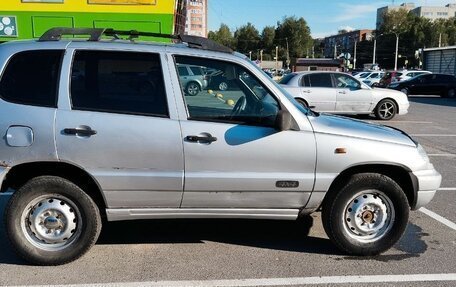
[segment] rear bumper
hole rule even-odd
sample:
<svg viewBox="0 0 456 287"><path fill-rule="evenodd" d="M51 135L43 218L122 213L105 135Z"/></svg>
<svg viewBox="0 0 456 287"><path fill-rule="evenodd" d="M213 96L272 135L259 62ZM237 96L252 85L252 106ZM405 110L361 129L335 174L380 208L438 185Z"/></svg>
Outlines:
<svg viewBox="0 0 456 287"><path fill-rule="evenodd" d="M411 207L414 211L426 205L431 201L435 194L441 183L442 177L434 168L426 170L418 171L413 172L413 174L416 179L416 191L415 202Z"/></svg>

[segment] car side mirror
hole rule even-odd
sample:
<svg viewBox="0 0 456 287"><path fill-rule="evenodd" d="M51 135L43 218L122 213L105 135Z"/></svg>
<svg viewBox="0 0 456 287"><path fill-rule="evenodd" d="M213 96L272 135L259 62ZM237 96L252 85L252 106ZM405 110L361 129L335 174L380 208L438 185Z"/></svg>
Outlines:
<svg viewBox="0 0 456 287"><path fill-rule="evenodd" d="M288 110L280 110L277 115L276 117L275 126L276 130L281 131L285 131L290 130L293 128L294 124L294 120L292 116Z"/></svg>

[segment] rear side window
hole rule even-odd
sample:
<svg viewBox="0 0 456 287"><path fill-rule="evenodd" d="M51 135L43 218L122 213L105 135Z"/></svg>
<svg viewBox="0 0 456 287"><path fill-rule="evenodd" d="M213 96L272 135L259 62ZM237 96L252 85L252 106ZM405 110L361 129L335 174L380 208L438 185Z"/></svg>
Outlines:
<svg viewBox="0 0 456 287"><path fill-rule="evenodd" d="M57 103L57 94L60 69L63 51L59 50L36 50L32 51L26 51L15 54L10 60L4 72L0 82L0 97L4 100L14 103L47 107L56 107Z"/></svg>
<svg viewBox="0 0 456 287"><path fill-rule="evenodd" d="M331 88L333 87L331 75L330 73L325 73L319 74L315 73L317 74L311 74L309 75L310 85L312 87L316 87Z"/></svg>
<svg viewBox="0 0 456 287"><path fill-rule="evenodd" d="M167 117L168 111L164 83L159 55L150 53L119 52L107 51L77 51L73 62L71 80L71 96L73 109L128 114L132 114Z"/></svg>

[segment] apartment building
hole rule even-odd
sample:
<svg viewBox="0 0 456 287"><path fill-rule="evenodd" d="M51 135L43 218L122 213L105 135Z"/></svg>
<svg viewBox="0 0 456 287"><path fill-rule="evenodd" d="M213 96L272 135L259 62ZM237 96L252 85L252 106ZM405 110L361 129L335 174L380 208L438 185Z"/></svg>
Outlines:
<svg viewBox="0 0 456 287"><path fill-rule="evenodd" d="M325 50L324 55L328 58L338 57L342 53L347 53L354 54L354 46L355 42L358 42L372 39L373 30L365 29L360 30L356 30L327 37L325 37Z"/></svg>
<svg viewBox="0 0 456 287"><path fill-rule="evenodd" d="M207 26L207 22L208 0L187 0L187 15L185 29L185 33L189 35L200 36L207 37L207 33L208 31Z"/></svg>
<svg viewBox="0 0 456 287"><path fill-rule="evenodd" d="M415 3L404 3L400 5L393 5L382 7L377 10L377 17L376 28L379 29L383 22L383 15L387 12L393 10L404 9L411 13L412 13L418 16L427 18L431 20L442 19L447 19L451 17L456 17L456 4L448 4L444 6L423 6L415 7Z"/></svg>

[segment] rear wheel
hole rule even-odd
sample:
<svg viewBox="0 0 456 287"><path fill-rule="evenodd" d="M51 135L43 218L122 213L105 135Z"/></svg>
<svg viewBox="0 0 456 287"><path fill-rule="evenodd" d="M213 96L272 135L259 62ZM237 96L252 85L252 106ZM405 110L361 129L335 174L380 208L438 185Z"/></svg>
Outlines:
<svg viewBox="0 0 456 287"><path fill-rule="evenodd" d="M404 232L408 222L409 212L409 206L406 196L398 184L388 177L378 174L366 173L352 176L349 182L340 190L328 195L323 205L322 216L324 228L328 236L336 246L348 254L357 255L376 255L389 249L399 240Z"/></svg>
<svg viewBox="0 0 456 287"><path fill-rule="evenodd" d="M59 177L49 176L42 176L31 180L14 193L5 211L6 231L12 245L18 254L29 262L40 265L56 265L68 263L82 256L95 244L101 229L101 220L98 208L94 202L85 192L68 180Z"/></svg>
<svg viewBox="0 0 456 287"><path fill-rule="evenodd" d="M409 95L409 91L408 88L402 88L400 91L408 96Z"/></svg>
<svg viewBox="0 0 456 287"><path fill-rule="evenodd" d="M380 101L375 110L375 116L380 120L388 120L393 119L397 112L397 107L394 101L390 99L385 99L381 101Z"/></svg>
<svg viewBox="0 0 456 287"><path fill-rule="evenodd" d="M219 85L219 89L220 91L224 91L228 89L228 83L226 82L221 82Z"/></svg>
<svg viewBox="0 0 456 287"><path fill-rule="evenodd" d="M186 93L191 96L196 96L200 91L200 87L198 83L196 82L190 82L189 84L188 82L186 89Z"/></svg>
<svg viewBox="0 0 456 287"><path fill-rule="evenodd" d="M451 88L449 89L448 89L446 93L446 97L451 98L455 98L456 94L456 93L455 89Z"/></svg>

